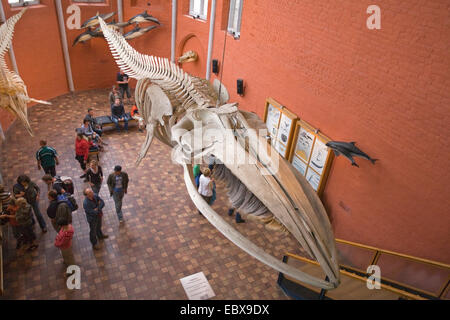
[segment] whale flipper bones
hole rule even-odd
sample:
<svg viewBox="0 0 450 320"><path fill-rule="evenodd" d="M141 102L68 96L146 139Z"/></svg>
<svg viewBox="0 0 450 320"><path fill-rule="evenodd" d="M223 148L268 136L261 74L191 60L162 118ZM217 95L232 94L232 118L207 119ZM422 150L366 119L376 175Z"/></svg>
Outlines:
<svg viewBox="0 0 450 320"><path fill-rule="evenodd" d="M15 15L6 20L6 22L0 26L0 107L5 109L19 119L25 127L30 135L34 136L27 116L27 104L31 102L46 104L51 104L51 103L44 101L31 98L28 95L26 85L19 75L13 71L9 70L5 60L5 54L9 48L12 40L15 25L28 8L25 8ZM2 138L5 137L1 134Z"/></svg>

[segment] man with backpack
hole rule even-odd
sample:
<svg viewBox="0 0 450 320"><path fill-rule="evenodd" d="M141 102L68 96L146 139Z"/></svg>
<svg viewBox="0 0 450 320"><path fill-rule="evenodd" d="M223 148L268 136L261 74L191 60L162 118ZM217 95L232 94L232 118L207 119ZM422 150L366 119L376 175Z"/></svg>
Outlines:
<svg viewBox="0 0 450 320"><path fill-rule="evenodd" d="M60 227L57 223L58 220L62 218L68 221L70 225L72 222L72 210L74 208L66 199L70 196L65 194L60 195L53 189L48 192L49 205L47 209L47 214L51 221L52 225L56 232L59 232Z"/></svg>
<svg viewBox="0 0 450 320"><path fill-rule="evenodd" d="M73 183L71 178L66 176L58 176L52 177L51 175L47 174L42 177L42 181L46 184L47 184L49 192L52 189L56 190L58 194L62 194L66 192L70 193L68 194L73 194L74 190Z"/></svg>

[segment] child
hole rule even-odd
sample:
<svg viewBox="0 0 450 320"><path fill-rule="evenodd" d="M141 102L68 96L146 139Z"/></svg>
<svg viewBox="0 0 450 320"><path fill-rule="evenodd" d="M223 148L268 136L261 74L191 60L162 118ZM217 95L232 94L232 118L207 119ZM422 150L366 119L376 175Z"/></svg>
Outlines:
<svg viewBox="0 0 450 320"><path fill-rule="evenodd" d="M59 248L61 252L63 259L65 265L68 266L76 264L75 263L72 248L72 241L74 230L71 224L70 225L67 218L59 218L57 221L57 225L61 228L55 239L55 246Z"/></svg>
<svg viewBox="0 0 450 320"><path fill-rule="evenodd" d="M19 198L16 202L18 208L15 217L19 227L19 229L23 237L24 244L29 246L25 249L29 251L35 250L39 246L35 242L36 236L33 229L32 224L32 214L31 207L24 198Z"/></svg>

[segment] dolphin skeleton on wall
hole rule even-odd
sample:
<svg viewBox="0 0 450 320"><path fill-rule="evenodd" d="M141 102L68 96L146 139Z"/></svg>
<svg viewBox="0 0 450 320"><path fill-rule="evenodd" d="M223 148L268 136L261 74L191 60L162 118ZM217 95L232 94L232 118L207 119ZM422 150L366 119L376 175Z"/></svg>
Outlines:
<svg viewBox="0 0 450 320"><path fill-rule="evenodd" d="M227 103L209 81L189 75L168 59L141 54L133 49L120 33L107 26L103 20L99 18L101 28L116 62L129 76L138 80L135 92L136 104L146 124L147 136L138 157L138 164L145 156L154 137L172 148L172 158L184 168L184 179L189 195L196 206L214 227L237 246L265 264L299 281L325 289L335 289L341 281L333 232L326 211L317 195L303 176L275 151L258 129L265 128L265 124L255 114L238 109L236 103ZM299 243L310 257L318 261L328 279L317 278L281 261L277 258L269 254L245 237L223 219L198 193L192 171L192 163L212 154L220 163L214 171L215 178L224 180L228 185L230 200L235 207L256 219L279 226L291 234Z"/></svg>
<svg viewBox="0 0 450 320"><path fill-rule="evenodd" d="M31 102L46 104L51 104L48 102L31 98L28 95L26 86L24 82L16 72L9 70L5 60L5 54L10 46L14 31L15 25L25 12L27 9L25 8L15 15L9 18L4 24L0 26L0 107L5 109L11 113L21 121L31 136L33 133L28 120L27 111L27 104ZM0 133L4 139L4 137L0 127Z"/></svg>

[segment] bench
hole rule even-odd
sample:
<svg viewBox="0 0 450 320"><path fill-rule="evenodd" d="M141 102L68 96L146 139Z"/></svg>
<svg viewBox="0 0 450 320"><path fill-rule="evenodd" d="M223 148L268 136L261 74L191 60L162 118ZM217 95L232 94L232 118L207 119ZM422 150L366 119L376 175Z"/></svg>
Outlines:
<svg viewBox="0 0 450 320"><path fill-rule="evenodd" d="M113 127L115 126L113 120L112 122L111 116L98 116L100 117L96 117L95 120L97 124L101 125L102 129L106 127ZM127 116L129 120L128 119L128 123L129 127L130 125L138 122L137 120L131 118L131 117L130 113L126 113ZM118 123L123 125L124 121L122 120Z"/></svg>

